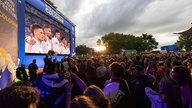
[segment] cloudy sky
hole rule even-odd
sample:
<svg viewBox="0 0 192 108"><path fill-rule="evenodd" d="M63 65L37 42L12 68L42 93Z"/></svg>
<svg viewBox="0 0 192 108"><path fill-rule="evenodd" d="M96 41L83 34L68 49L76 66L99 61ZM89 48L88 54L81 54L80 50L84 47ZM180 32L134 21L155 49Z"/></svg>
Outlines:
<svg viewBox="0 0 192 108"><path fill-rule="evenodd" d="M128 34L132 34L139 37L142 33L146 33L151 34L155 37L160 46L174 44L178 38L178 35L172 34L183 31L188 29L192 26L191 21L192 23L192 0L52 0L57 7L59 11L72 21L76 26L76 45L84 44L90 47L96 47L96 41L102 37L102 36L111 32Z"/></svg>

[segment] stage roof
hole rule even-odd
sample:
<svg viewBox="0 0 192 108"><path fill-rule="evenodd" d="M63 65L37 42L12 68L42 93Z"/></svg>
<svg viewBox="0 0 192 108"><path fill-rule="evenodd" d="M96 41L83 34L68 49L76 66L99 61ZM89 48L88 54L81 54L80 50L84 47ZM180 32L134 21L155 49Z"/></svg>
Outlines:
<svg viewBox="0 0 192 108"><path fill-rule="evenodd" d="M185 31L177 33L173 33L175 34L178 34L186 36L192 36L192 26L191 28Z"/></svg>

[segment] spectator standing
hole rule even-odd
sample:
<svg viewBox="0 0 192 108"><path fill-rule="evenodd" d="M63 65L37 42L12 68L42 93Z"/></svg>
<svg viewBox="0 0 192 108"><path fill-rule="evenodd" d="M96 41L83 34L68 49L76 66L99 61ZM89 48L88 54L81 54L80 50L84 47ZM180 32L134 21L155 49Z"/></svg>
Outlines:
<svg viewBox="0 0 192 108"><path fill-rule="evenodd" d="M145 92L148 97L152 103L151 108L183 108L181 97L181 92L180 94L179 85L176 83L177 82L169 78L165 77L161 79L159 87L159 92L153 91L151 88L147 87L145 88Z"/></svg>
<svg viewBox="0 0 192 108"><path fill-rule="evenodd" d="M152 82L149 80L147 75L145 75L143 70L144 70L142 66L138 65L136 65L133 70L132 79L132 81L130 83L130 90L132 94L132 100L136 103L139 103L137 104L136 104L136 108L150 108L151 104L151 103L146 94L145 93L145 87L152 87Z"/></svg>
<svg viewBox="0 0 192 108"><path fill-rule="evenodd" d="M25 69L25 65L23 63L21 66L16 69L16 76L19 80L28 81L28 77L27 73Z"/></svg>
<svg viewBox="0 0 192 108"><path fill-rule="evenodd" d="M47 67L50 62L51 64L51 58L47 57L49 56L47 54L43 60L44 60L44 65L43 72L46 72L47 71Z"/></svg>
<svg viewBox="0 0 192 108"><path fill-rule="evenodd" d="M192 103L191 105L192 101L192 81L191 83L192 79L191 81L190 71L189 69L183 66L177 66L173 68L170 75L171 75L171 79L172 77L179 85L181 94L181 98L183 103L185 107L183 108L191 108L192 106L191 107Z"/></svg>
<svg viewBox="0 0 192 108"><path fill-rule="evenodd" d="M64 76L63 74L61 75L57 73L58 69L58 63L50 62L52 63L48 64L47 71L41 75L36 78L38 79L35 80L33 85L40 93L41 102L45 103L52 108L69 108L71 100L71 85L69 80L68 77Z"/></svg>
<svg viewBox="0 0 192 108"><path fill-rule="evenodd" d="M119 64L121 63L116 62L112 62L114 63L110 64L109 69L109 73L111 73L111 79L106 81L105 86L103 90L106 97L110 100L112 108L127 108L129 105L129 108L136 108L133 105L133 104L132 100L129 86L126 80L123 79L124 72L124 68Z"/></svg>
<svg viewBox="0 0 192 108"><path fill-rule="evenodd" d="M101 61L100 59L99 64L101 66L97 67L96 71L97 83L96 81L97 84L96 85L102 89L103 89L105 82L107 78L106 79L107 73L107 69L104 65L104 61L102 59Z"/></svg>
<svg viewBox="0 0 192 108"><path fill-rule="evenodd" d="M38 67L36 64L36 59L34 59L31 64L29 64L28 68L29 72L30 82L33 83L37 76L37 72L36 74Z"/></svg>

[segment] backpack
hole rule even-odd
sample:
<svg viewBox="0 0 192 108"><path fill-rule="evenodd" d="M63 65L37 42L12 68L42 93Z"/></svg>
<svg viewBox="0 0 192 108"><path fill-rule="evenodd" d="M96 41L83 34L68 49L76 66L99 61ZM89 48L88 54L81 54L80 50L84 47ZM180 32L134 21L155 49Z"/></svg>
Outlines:
<svg viewBox="0 0 192 108"><path fill-rule="evenodd" d="M132 100L136 103L137 108L150 108L151 104L150 100L149 99L145 93L145 87L151 87L152 85L148 80L147 76L141 76L143 77L136 78L132 81L130 83L130 90L132 94Z"/></svg>
<svg viewBox="0 0 192 108"><path fill-rule="evenodd" d="M131 95L130 90L128 84L126 80L123 79L118 82L114 82L110 83L104 87L104 92L110 101L111 103L112 108L128 108L129 105L130 107L131 108L132 108Z"/></svg>

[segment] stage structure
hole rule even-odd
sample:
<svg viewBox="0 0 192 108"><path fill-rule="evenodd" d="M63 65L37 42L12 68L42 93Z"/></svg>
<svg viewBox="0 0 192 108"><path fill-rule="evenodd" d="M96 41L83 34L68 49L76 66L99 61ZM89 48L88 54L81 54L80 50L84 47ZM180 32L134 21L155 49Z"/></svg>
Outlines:
<svg viewBox="0 0 192 108"><path fill-rule="evenodd" d="M179 34L180 35L179 40L177 43L178 45L178 47L183 47L180 49L185 49L185 51L191 51L192 49L191 50L192 44L190 43L192 43L191 39L192 41L192 27L190 28L189 29L178 33L173 33L175 34Z"/></svg>
<svg viewBox="0 0 192 108"><path fill-rule="evenodd" d="M176 33L174 34L177 34L185 36L192 36L192 27L190 28L189 29L182 32Z"/></svg>
<svg viewBox="0 0 192 108"><path fill-rule="evenodd" d="M18 55L19 65L24 64L27 66L31 63L33 59L37 59L37 64L41 69L44 65L43 59L48 52L48 51L53 50L55 53L53 57L54 60L56 58L59 62L63 57L67 57L70 55L75 55L76 51L75 50L75 24L74 24L66 17L57 10L51 6L43 0L18 0L18 51Z"/></svg>
<svg viewBox="0 0 192 108"><path fill-rule="evenodd" d="M164 51L168 52L167 53L171 51L175 52L176 54L178 51L178 49L177 44L175 44L171 45L161 46L161 50Z"/></svg>

